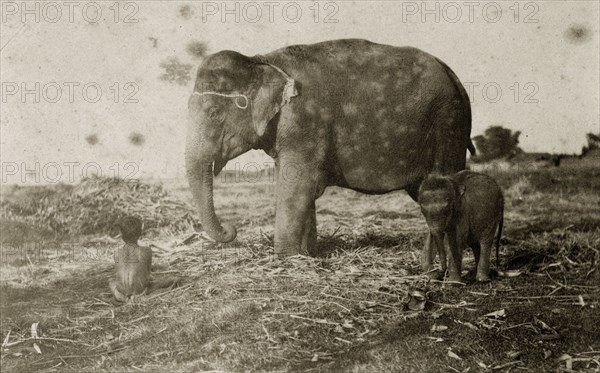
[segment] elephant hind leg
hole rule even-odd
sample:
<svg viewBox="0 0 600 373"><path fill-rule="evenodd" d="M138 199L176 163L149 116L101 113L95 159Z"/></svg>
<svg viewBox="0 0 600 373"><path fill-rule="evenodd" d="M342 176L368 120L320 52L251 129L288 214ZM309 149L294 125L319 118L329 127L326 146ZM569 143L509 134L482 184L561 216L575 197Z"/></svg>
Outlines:
<svg viewBox="0 0 600 373"><path fill-rule="evenodd" d="M493 245L493 240L483 240L480 244L481 246L480 255L476 255L476 281L481 282L485 282L490 281L489 275L490 259L490 255Z"/></svg>
<svg viewBox="0 0 600 373"><path fill-rule="evenodd" d="M474 258L474 268L469 270L469 277L473 276L474 278L476 274L479 264L481 252L481 247L479 241L471 241L467 244L472 250Z"/></svg>
<svg viewBox="0 0 600 373"><path fill-rule="evenodd" d="M465 168L467 147L470 142L469 136L471 124L470 118L464 118L464 109L459 105L448 104L440 106L431 124L433 133L431 146L433 147L433 167L431 172L446 175L451 175Z"/></svg>
<svg viewBox="0 0 600 373"><path fill-rule="evenodd" d="M477 267L476 280L480 282L486 282L490 280L489 276L490 268L490 258L492 250L494 245L496 229L496 225L492 224L481 232L479 243L481 249L480 251L481 253L476 263Z"/></svg>

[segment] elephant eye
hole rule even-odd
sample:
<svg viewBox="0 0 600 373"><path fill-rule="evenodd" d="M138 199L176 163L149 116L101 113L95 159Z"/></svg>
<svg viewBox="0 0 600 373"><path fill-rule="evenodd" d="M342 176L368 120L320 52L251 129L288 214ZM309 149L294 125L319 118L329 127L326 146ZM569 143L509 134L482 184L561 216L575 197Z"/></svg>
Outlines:
<svg viewBox="0 0 600 373"><path fill-rule="evenodd" d="M218 118L220 115L220 111L217 107L213 106L207 110L207 114L210 119L218 119Z"/></svg>

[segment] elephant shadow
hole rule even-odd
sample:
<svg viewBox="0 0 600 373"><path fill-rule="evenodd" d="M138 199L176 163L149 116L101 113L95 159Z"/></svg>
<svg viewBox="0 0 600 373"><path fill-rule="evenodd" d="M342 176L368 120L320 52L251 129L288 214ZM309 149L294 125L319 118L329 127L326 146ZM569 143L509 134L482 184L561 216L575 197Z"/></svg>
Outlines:
<svg viewBox="0 0 600 373"><path fill-rule="evenodd" d="M329 257L334 253L352 251L356 250L360 248L369 247L374 250L401 251L420 251L424 243L424 237L399 233L392 234L368 232L357 237L347 236L338 236L334 235L326 237L319 237L317 241L317 247L309 252L311 256L321 258Z"/></svg>

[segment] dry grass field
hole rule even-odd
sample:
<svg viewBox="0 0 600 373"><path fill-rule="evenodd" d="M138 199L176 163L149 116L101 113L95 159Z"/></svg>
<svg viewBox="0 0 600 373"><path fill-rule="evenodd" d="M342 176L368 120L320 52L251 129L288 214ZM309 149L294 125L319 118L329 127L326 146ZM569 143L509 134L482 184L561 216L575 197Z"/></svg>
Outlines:
<svg viewBox="0 0 600 373"><path fill-rule="evenodd" d="M184 216L173 229L168 220L172 210L156 210L143 237L143 244L154 244L154 277L181 275L180 287L143 296L123 305L112 300L107 283L112 273L112 251L120 245L118 237L101 223L102 216L93 216L96 231L84 235L66 231L64 224L89 229L89 214L72 212L74 219L61 220L61 231L42 225L35 214L56 222L60 214L50 207L52 193L71 193L67 187L57 191L3 188L2 200L1 335L2 341L1 372L467 372L600 372L600 176L600 167L566 167L494 173L506 195L505 229L501 249L501 264L491 283L477 284L467 272L464 285L454 286L428 279L420 274L419 258L427 227L416 204L403 191L374 197L332 187L317 201L320 257L273 258L274 184L266 182L222 182L215 187L216 210L223 221L233 222L238 228L238 238L231 244L217 245L202 237L180 244L193 233L193 219ZM184 182L165 183L166 194L151 203L158 205L167 201L185 210L191 196ZM112 203L124 212L130 206L122 192ZM472 268L473 260L469 252L465 260L465 270ZM144 218L144 209L137 206L131 210ZM37 338L32 337L31 327L38 322Z"/></svg>

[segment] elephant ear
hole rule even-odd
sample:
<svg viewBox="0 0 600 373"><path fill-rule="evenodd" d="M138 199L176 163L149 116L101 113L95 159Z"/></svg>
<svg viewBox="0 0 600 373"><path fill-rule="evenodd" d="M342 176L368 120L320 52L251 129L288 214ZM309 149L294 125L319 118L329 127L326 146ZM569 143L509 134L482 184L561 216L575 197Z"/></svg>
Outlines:
<svg viewBox="0 0 600 373"><path fill-rule="evenodd" d="M465 184L463 183L457 183L453 181L451 182L454 184L456 196L454 199L453 204L454 205L453 209L454 211L459 213L460 215L460 208L462 201L463 196L466 190Z"/></svg>
<svg viewBox="0 0 600 373"><path fill-rule="evenodd" d="M281 109L285 105L290 101L292 97L297 96L298 93L295 86L295 82L290 76L274 65L268 64L258 65L259 73L261 80L252 102L251 112L254 129L258 136L262 136L266 129L268 123Z"/></svg>

